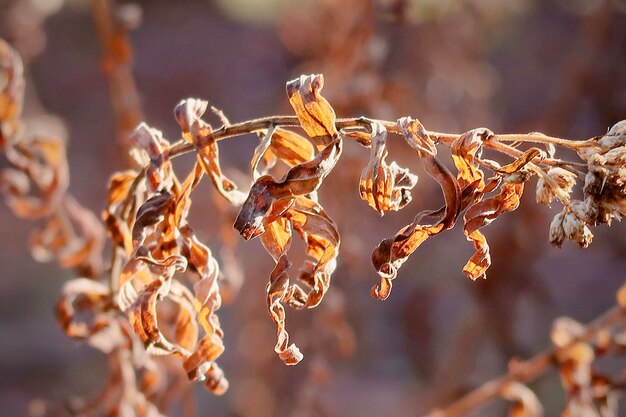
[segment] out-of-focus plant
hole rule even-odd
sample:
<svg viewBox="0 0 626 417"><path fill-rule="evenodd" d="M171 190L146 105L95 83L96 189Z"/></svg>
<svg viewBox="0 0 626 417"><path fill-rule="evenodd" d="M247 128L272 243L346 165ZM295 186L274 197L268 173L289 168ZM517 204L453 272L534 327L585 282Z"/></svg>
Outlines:
<svg viewBox="0 0 626 417"><path fill-rule="evenodd" d="M24 85L20 57L5 41L0 45L0 143L11 166L0 177L8 206L20 217L44 219L44 227L32 238L32 254L39 260L56 258L61 266L75 268L80 277L65 284L58 306L58 319L68 336L85 340L108 355L112 377L101 396L76 411L87 414L158 416L165 412L172 391L189 390L186 380L201 381L214 394L223 394L229 385L217 361L225 349L218 313L222 301L220 268L210 249L199 240L188 220L194 190L206 175L224 200L240 211L233 227L247 240L258 237L275 264L267 285L267 309L277 328L276 353L286 365L296 365L304 357L286 330L286 308L309 309L319 305L328 291L339 254L340 240L339 229L318 199L317 192L340 161L345 141L355 141L370 152L369 163L363 168L358 186L361 198L381 216L408 206L419 177L391 160L386 144L391 137L405 142L443 193L444 206L416 214L413 221L376 246L370 259L381 281L371 289L373 298L387 300L402 265L428 238L444 233L462 220L464 234L475 250L462 271L472 280L485 277L491 263L490 248L482 229L503 214L516 210L527 183L536 177L536 202L563 205L549 227L549 242L558 247L569 239L586 248L593 239L591 228L612 222L626 213L626 120L615 124L606 134L585 140L567 140L539 134L497 134L483 127L459 134L428 131L417 118L405 117L392 121L366 118L337 118L332 105L321 95L323 76L304 75L287 83L287 97L296 115L265 117L233 124L207 101L191 98L179 102L174 113L182 138L169 142L158 129L142 123L132 132L130 154L140 168L114 173L110 180L107 206L101 215L112 247L112 259L105 274L101 265L103 228L93 216L66 193L69 176L63 140L27 135L21 113ZM556 321L553 335L554 349L527 362L513 363L509 374L476 390L446 409L433 411L434 416L458 416L497 396L513 401L512 416L541 416L541 404L524 384L553 364L558 365L568 397L565 415L614 415L615 397L625 383L593 371L594 358L611 353L623 354L624 294L619 294L620 305L587 327L563 319ZM223 171L219 153L221 141L255 132L260 141L250 161L251 187L244 193ZM290 248L295 233L304 243L307 258L296 277L291 276ZM193 154L197 160L189 173L178 173L171 161L182 154ZM215 114L216 128L204 118L209 109ZM576 152L577 160L564 159L565 150ZM454 173L441 161L451 158ZM335 318L336 325L345 329L346 323Z"/></svg>

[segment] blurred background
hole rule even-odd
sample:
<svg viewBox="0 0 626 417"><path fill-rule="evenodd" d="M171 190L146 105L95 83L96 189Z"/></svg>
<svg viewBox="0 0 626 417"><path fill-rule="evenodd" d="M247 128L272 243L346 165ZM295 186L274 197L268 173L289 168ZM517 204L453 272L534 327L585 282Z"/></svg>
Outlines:
<svg viewBox="0 0 626 417"><path fill-rule="evenodd" d="M568 241L561 250L547 244L549 222L556 211L534 203L534 180L529 184L520 208L486 228L493 260L487 279L471 283L460 270L473 250L459 227L425 243L401 269L390 298L382 303L368 296L378 279L370 263L370 252L382 238L391 236L420 210L441 206L440 188L421 170L419 160L398 141L392 141L389 158L421 175L411 205L382 219L358 197L358 178L369 157L369 151L349 142L336 169L320 191L320 201L339 226L342 242L339 264L328 296L317 310L288 312L288 330L306 357L297 367L285 367L273 352L276 331L265 308L265 287L273 263L258 241L243 243L229 228L237 212L219 203L207 183L194 192L191 222L201 239L211 247L239 292L219 311L227 348L220 362L232 386L223 397L215 397L198 387L197 408L199 416L419 416L433 407L447 404L464 392L506 371L507 361L514 356L528 357L550 345L549 332L553 319L565 315L586 323L612 305L626 266L625 224L594 229L594 243L584 251ZM302 73L324 73L324 93L340 117L364 115L391 120L407 115L419 118L428 130L459 133L482 125L500 133L536 131L576 140L598 135L626 116L626 2L622 0L301 0L150 0L126 10L132 21L133 72L145 121L174 142L180 135L172 110L181 98L199 97L222 109L232 122L274 114L291 113L283 85ZM25 60L27 75L26 115L53 113L69 139L70 191L97 214L104 208L108 176L126 164L118 140L98 39L88 0L0 0L0 34L19 50ZM72 274L52 264L35 264L27 250L31 223L16 220L3 204L0 208L0 411L7 416L28 415L36 398L59 402L96 393L104 382L107 370L103 354L66 338L55 321L53 310L60 287ZM257 138L248 135L222 144L223 168L244 185ZM529 385L543 402L548 416L559 414L565 400L555 371ZM504 416L507 403L496 401L473 415Z"/></svg>

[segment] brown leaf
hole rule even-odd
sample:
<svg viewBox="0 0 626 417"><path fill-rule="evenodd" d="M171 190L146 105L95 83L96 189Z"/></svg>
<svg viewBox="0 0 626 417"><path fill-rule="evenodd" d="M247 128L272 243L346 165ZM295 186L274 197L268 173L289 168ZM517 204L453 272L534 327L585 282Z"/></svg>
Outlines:
<svg viewBox="0 0 626 417"><path fill-rule="evenodd" d="M500 174L506 175L515 173L519 171L536 157L539 156L543 157L546 154L538 148L530 148L521 155L512 163L502 167L496 171Z"/></svg>
<svg viewBox="0 0 626 417"><path fill-rule="evenodd" d="M146 183L150 192L156 192L164 188L169 188L171 183L171 166L167 152L169 148L169 143L163 138L162 134L159 130L149 127L146 123L141 123L131 135L131 139L136 146L147 155L149 161L149 165L146 171Z"/></svg>
<svg viewBox="0 0 626 417"><path fill-rule="evenodd" d="M424 215L432 214L439 211L424 212L419 214L412 224L406 226L396 233L395 237L383 240L374 250L372 256L372 262L379 275L381 280L379 285L372 288L371 295L376 298L383 300L389 296L392 286L392 281L397 277L397 271L413 252L427 239L453 227L459 214L461 206L461 193L458 182L452 174L432 156L427 156L423 159L426 172L438 182L444 195L445 204L445 215L440 221L432 225L422 225L418 223Z"/></svg>
<svg viewBox="0 0 626 417"><path fill-rule="evenodd" d="M499 389L499 393L502 397L513 403L508 414L509 417L541 417L545 414L542 406L535 394L526 386L518 382L509 382Z"/></svg>
<svg viewBox="0 0 626 417"><path fill-rule="evenodd" d="M20 127L20 119L23 105L24 89L23 65L19 54L6 42L0 38L0 78L4 80L0 92L0 147L4 148L7 144L13 140Z"/></svg>
<svg viewBox="0 0 626 417"><path fill-rule="evenodd" d="M17 169L7 169L2 172L2 190L5 195L6 202L16 216L24 218L38 218L47 216L58 207L62 200L69 183L69 172L65 155L66 149L64 140L53 138L38 137L34 138L23 139L6 147L5 150L7 158Z"/></svg>
<svg viewBox="0 0 626 417"><path fill-rule="evenodd" d="M418 155L427 155L433 157L437 155L437 149L435 144L419 120L408 117L403 117L397 121L404 138L410 146L418 152Z"/></svg>
<svg viewBox="0 0 626 417"><path fill-rule="evenodd" d="M476 203L470 206L467 210L464 217L464 232L468 240L473 242L475 248L475 252L465 265L463 270L470 279L475 280L481 277L485 278L485 273L491 263L489 248L486 238L479 230L492 222L500 215L504 213L514 211L519 205L524 188L524 183L512 183L504 182L501 186L499 194Z"/></svg>
<svg viewBox="0 0 626 417"><path fill-rule="evenodd" d="M298 165L290 169L283 179L276 181L270 176L260 177L251 188L250 192L239 213L234 226L246 240L256 237L264 232L264 224L269 224L272 220L277 218L292 205L297 196L305 195L316 191L335 165L341 154L341 141L338 139L332 142L311 160Z"/></svg>
<svg viewBox="0 0 626 417"><path fill-rule="evenodd" d="M480 157L483 142L489 139L494 134L490 130L483 128L479 128L464 133L452 143L451 149L451 153L454 163L458 170L457 179L462 192L463 199L461 211L468 206L481 198L485 187L484 174L480 168L476 158Z"/></svg>
<svg viewBox="0 0 626 417"><path fill-rule="evenodd" d="M66 334L71 337L82 339L90 337L93 334L97 327L95 322L90 325L83 321L79 321L77 317L79 312L88 311L93 314L104 311L105 307L111 302L111 295L109 290L105 284L89 279L83 278L79 278L67 282L62 288L56 311L58 320Z"/></svg>
<svg viewBox="0 0 626 417"><path fill-rule="evenodd" d="M245 194L238 190L234 182L227 178L223 173L220 165L218 145L212 135L212 129L210 125L201 119L206 110L208 105L207 101L190 98L180 102L175 109L175 115L177 121L181 127L183 134L183 138L188 142L196 146L198 160L220 194L235 206L240 206L243 202L245 198Z"/></svg>
<svg viewBox="0 0 626 417"><path fill-rule="evenodd" d="M287 302L294 296L290 291L289 281L287 272L291 265L286 255L282 255L277 262L276 266L270 277L270 281L267 287L267 303L270 314L278 329L278 340L275 346L275 351L283 362L288 365L294 365L302 360L303 355L295 344L289 342L289 335L285 328L285 310L282 303Z"/></svg>
<svg viewBox="0 0 626 417"><path fill-rule="evenodd" d="M388 211L396 211L402 208L411 201L410 191L416 184L418 179L416 175L412 174L406 169L399 167L394 161L388 166L385 160L387 155L386 144L386 129L382 124L374 122L371 125L371 151L369 163L361 174L359 186L361 198L365 201L382 216Z"/></svg>
<svg viewBox="0 0 626 417"><path fill-rule="evenodd" d="M336 139L338 135L335 125L335 112L326 99L320 95L324 82L323 74L303 76L288 82L286 87L290 103L294 109L302 127L305 131L314 141L320 150L328 145Z"/></svg>
<svg viewBox="0 0 626 417"><path fill-rule="evenodd" d="M298 197L290 207L278 218L265 226L265 232L261 237L263 245L277 263L271 275L267 290L268 294L267 302L270 313L278 328L278 340L275 350L286 364L294 364L302 360L302 354L294 344L289 345L289 336L285 328L285 313L283 303L299 309L305 307L312 308L319 304L330 284L331 275L335 270L340 240L334 223L317 202L303 197ZM297 284L291 284L287 272L291 265L286 255L291 243L292 229L298 233L305 243L307 254L313 259L306 261L299 278L308 288L308 292Z"/></svg>

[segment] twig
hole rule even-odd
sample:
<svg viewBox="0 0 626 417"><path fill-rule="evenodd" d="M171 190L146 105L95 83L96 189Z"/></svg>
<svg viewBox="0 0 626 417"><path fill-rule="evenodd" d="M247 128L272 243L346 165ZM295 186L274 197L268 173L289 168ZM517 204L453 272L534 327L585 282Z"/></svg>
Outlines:
<svg viewBox="0 0 626 417"><path fill-rule="evenodd" d="M108 81L115 122L117 130L117 137L126 163L131 166L136 166L136 162L130 157L128 151L131 146L130 135L137 125L144 119L139 96L132 74L132 49L128 37L128 30L134 23L128 22L116 15L117 11L114 0L92 0L91 6L102 49L102 69ZM130 10L126 9L127 15L134 14L131 19L139 20L140 10Z"/></svg>
<svg viewBox="0 0 626 417"><path fill-rule="evenodd" d="M509 366L509 370L506 374L488 382L468 393L444 409L433 410L427 417L458 417L476 409L485 403L499 396L499 393L504 386L512 382L528 383L541 375L551 367L557 354L580 342L590 341L600 331L624 318L625 310L619 306L614 306L589 324L583 334L566 345L559 348L551 348L538 354L526 361L513 363Z"/></svg>

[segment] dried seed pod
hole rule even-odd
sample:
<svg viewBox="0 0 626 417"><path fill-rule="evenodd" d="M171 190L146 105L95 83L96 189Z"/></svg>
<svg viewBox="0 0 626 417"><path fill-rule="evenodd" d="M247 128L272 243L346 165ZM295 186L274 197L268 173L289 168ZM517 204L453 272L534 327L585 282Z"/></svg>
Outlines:
<svg viewBox="0 0 626 417"><path fill-rule="evenodd" d="M576 182L576 174L559 167L555 167L548 170L547 174L548 180L540 176L537 182L536 189L536 201L542 204L549 205L556 197L562 200L570 195ZM559 188L554 189L553 185L555 185Z"/></svg>

